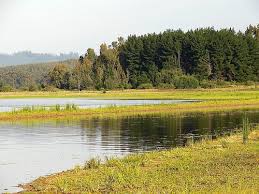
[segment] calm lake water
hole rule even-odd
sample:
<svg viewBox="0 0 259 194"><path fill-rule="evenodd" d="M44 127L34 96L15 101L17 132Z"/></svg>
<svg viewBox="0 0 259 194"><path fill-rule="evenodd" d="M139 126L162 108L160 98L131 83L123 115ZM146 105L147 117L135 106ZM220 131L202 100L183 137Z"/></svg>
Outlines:
<svg viewBox="0 0 259 194"><path fill-rule="evenodd" d="M83 98L34 98L30 99L26 98L27 99L0 99L0 112L12 111L12 110L16 108L20 108L28 106L45 106L47 107L57 105L57 104L65 106L67 104L74 104L81 108L93 108L111 106L115 105L118 106L126 106L139 105L160 104L164 103L165 104L172 104L191 103L195 101L193 100L99 100Z"/></svg>
<svg viewBox="0 0 259 194"><path fill-rule="evenodd" d="M12 192L20 190L15 186L21 183L29 182L38 177L72 168L77 164L82 164L89 159L98 156L103 159L106 156L122 156L129 153L140 152L159 149L165 149L175 147L180 141L180 135L189 133L200 134L212 134L216 132L225 131L241 126L243 113L239 111L234 112L201 114L169 115L164 115L158 114L146 116L136 116L102 119L98 118L74 120L65 120L14 122L15 123L8 122L0 123L0 192ZM247 112L250 122L259 123L259 110Z"/></svg>

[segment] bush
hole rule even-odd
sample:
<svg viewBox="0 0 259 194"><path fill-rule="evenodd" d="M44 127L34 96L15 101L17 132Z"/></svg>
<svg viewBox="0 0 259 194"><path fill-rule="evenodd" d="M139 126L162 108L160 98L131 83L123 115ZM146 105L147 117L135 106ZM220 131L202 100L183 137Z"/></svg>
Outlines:
<svg viewBox="0 0 259 194"><path fill-rule="evenodd" d="M157 88L162 89L175 89L175 88L174 84L163 83L159 83L157 87Z"/></svg>
<svg viewBox="0 0 259 194"><path fill-rule="evenodd" d="M37 91L38 89L39 88L35 85L30 85L28 89L30 91Z"/></svg>
<svg viewBox="0 0 259 194"><path fill-rule="evenodd" d="M1 87L0 88L0 92L9 92L13 91L13 88L9 85L5 85Z"/></svg>
<svg viewBox="0 0 259 194"><path fill-rule="evenodd" d="M58 91L58 88L57 88L53 86L47 86L41 90L45 91L54 92Z"/></svg>
<svg viewBox="0 0 259 194"><path fill-rule="evenodd" d="M177 77L175 81L175 84L174 84L177 89L194 89L199 87L199 82L195 77L187 75L182 75L184 76Z"/></svg>
<svg viewBox="0 0 259 194"><path fill-rule="evenodd" d="M203 88L216 88L217 86L216 82L214 81L207 80L203 80L200 82L200 86Z"/></svg>
<svg viewBox="0 0 259 194"><path fill-rule="evenodd" d="M256 82L252 81L246 81L245 84L247 86L255 86L256 84Z"/></svg>
<svg viewBox="0 0 259 194"><path fill-rule="evenodd" d="M25 86L18 89L21 91L29 91L29 88Z"/></svg>
<svg viewBox="0 0 259 194"><path fill-rule="evenodd" d="M154 86L150 83L144 83L140 85L139 84L138 89L152 89L153 87Z"/></svg>
<svg viewBox="0 0 259 194"><path fill-rule="evenodd" d="M231 84L232 83L222 80L217 80L217 86L222 87L230 86Z"/></svg>
<svg viewBox="0 0 259 194"><path fill-rule="evenodd" d="M124 85L123 83L121 88L126 89L131 89L132 87L133 86L129 83L125 83Z"/></svg>

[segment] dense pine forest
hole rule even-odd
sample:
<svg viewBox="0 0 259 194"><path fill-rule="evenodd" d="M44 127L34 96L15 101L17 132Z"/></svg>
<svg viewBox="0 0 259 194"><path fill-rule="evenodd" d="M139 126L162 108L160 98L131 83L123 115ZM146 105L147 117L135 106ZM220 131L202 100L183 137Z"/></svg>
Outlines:
<svg viewBox="0 0 259 194"><path fill-rule="evenodd" d="M88 49L85 55L80 57L78 61L74 61L73 65L61 64L57 64L45 75L43 79L34 81L38 88L44 89L51 86L55 88L71 90L77 89L81 90L100 89L133 88L180 88L215 87L221 84L228 83L236 83L259 82L259 25L255 26L249 26L245 32L237 32L233 29L228 29L216 30L213 28L203 28L184 32L180 30L168 30L159 34L149 34L140 36L130 35L126 40L119 38L110 45L101 44L99 56L92 48ZM4 84L7 81L2 78Z"/></svg>

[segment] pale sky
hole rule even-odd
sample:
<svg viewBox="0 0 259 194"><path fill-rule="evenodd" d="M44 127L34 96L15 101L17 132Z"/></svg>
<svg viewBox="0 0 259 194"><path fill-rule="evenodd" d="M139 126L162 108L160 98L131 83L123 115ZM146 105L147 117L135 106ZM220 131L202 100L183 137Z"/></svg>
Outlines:
<svg viewBox="0 0 259 194"><path fill-rule="evenodd" d="M105 42L109 43L121 36L126 37L131 34L142 34L163 31L167 29L181 29L186 30L201 27L210 27L214 26L216 29L234 27L235 29L244 31L249 24L259 24L259 0L0 0L0 53L11 53L19 51L28 50L45 53L77 52L82 55L89 47L97 49L101 43Z"/></svg>

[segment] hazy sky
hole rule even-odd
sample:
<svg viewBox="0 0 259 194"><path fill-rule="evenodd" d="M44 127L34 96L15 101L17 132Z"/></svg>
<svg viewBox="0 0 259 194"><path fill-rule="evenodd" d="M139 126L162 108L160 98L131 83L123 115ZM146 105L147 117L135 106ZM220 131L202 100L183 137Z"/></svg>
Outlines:
<svg viewBox="0 0 259 194"><path fill-rule="evenodd" d="M55 53L75 51L81 54L85 52L88 47L97 49L100 44L104 42L110 43L111 41L116 40L118 36L126 37L130 34L140 34L163 31L167 29L181 29L186 30L192 28L214 26L215 28L234 27L238 30L243 30L250 24L255 24L259 23L259 0L0 0L0 53L10 53L23 50L30 50L34 52Z"/></svg>

